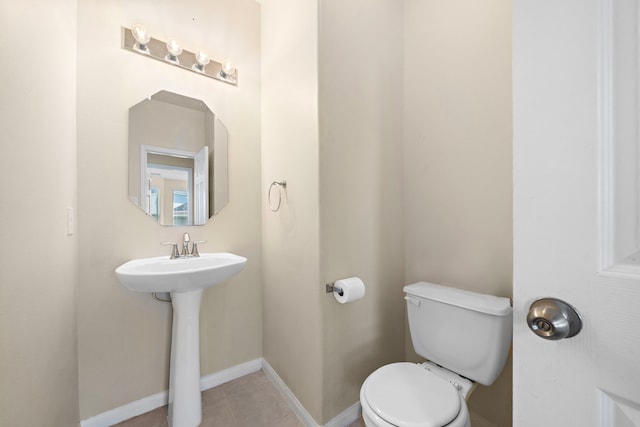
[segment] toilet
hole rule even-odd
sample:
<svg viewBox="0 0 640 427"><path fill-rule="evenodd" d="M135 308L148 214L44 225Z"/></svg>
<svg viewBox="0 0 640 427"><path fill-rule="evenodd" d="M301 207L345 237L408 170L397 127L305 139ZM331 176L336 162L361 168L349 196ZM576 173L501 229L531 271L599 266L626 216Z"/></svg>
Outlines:
<svg viewBox="0 0 640 427"><path fill-rule="evenodd" d="M404 287L410 331L415 351L429 361L420 364L404 362L388 364L376 370L366 378L359 392L363 419L367 427L471 427L470 418L466 402L477 383L491 385L503 369L507 359L512 336L512 309L509 299L467 291L426 282L419 282Z"/></svg>

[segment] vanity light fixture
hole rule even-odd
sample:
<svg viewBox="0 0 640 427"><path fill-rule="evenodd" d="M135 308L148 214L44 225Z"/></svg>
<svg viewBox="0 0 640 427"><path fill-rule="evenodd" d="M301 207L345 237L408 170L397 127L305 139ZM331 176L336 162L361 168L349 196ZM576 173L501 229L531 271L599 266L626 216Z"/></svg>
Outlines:
<svg viewBox="0 0 640 427"><path fill-rule="evenodd" d="M180 62L178 57L183 51L182 47L180 46L178 42L175 38L171 38L169 42L166 43L167 53L165 60L174 64L179 64Z"/></svg>
<svg viewBox="0 0 640 427"><path fill-rule="evenodd" d="M176 38L171 38L166 42L152 37L144 26L137 24L130 29L122 26L122 48L132 52L142 54L169 64L233 85L237 87L238 70L230 61L220 62L211 59L205 50L200 50L195 53L182 48Z"/></svg>

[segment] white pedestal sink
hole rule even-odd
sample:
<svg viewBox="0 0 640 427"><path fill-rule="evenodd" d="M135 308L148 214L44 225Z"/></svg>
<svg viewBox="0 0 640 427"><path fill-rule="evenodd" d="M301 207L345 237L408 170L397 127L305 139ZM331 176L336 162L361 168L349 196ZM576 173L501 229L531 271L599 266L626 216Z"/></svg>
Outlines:
<svg viewBox="0 0 640 427"><path fill-rule="evenodd" d="M171 292L173 311L169 395L169 427L195 427L199 425L202 418L199 351L199 312L201 297L204 289L220 283L241 271L246 263L246 258L228 253L201 253L199 257L192 257L172 259L168 257L157 257L132 260L122 265L115 270L117 276L122 285L132 290L142 292Z"/></svg>

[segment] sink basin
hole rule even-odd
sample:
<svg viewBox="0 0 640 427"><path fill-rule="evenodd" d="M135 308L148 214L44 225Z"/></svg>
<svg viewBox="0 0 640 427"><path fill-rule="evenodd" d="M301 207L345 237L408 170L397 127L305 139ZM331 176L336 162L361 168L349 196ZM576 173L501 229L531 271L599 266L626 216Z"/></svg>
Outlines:
<svg viewBox="0 0 640 427"><path fill-rule="evenodd" d="M246 263L246 258L230 253L201 253L199 257L192 257L171 259L167 256L138 259L130 261L118 267L115 271L120 282L129 289L141 292L182 292L210 287L220 283L241 271Z"/></svg>

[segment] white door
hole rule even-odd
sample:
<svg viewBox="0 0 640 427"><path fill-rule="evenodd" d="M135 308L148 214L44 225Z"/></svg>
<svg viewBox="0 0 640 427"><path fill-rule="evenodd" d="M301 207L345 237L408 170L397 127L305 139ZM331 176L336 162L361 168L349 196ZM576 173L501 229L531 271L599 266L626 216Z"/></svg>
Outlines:
<svg viewBox="0 0 640 427"><path fill-rule="evenodd" d="M205 225L209 217L208 182L208 147L205 145L197 154L194 159L194 225Z"/></svg>
<svg viewBox="0 0 640 427"><path fill-rule="evenodd" d="M514 426L576 426L640 426L640 267L638 260L640 220L638 127L639 109L638 0L513 0L514 180ZM576 337L549 342L535 335L526 326L526 314L532 302L541 297L555 297L572 304L582 316L583 329Z"/></svg>

